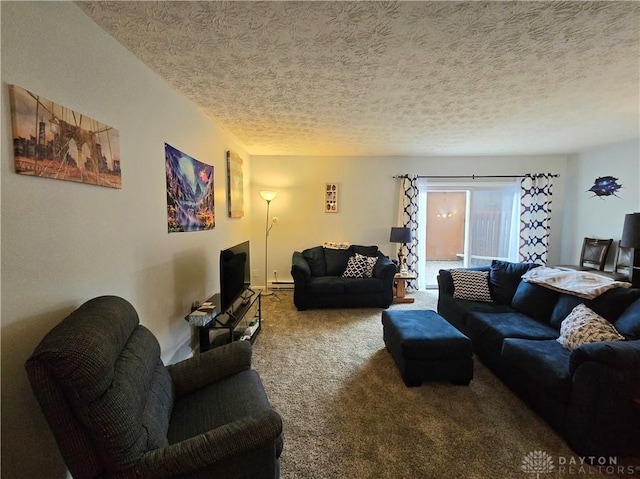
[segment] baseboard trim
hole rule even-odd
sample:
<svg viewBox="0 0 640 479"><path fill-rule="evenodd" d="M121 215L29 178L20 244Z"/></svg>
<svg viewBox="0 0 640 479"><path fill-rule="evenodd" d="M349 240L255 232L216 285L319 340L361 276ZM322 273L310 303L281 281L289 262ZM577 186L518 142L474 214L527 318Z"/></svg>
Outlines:
<svg viewBox="0 0 640 479"><path fill-rule="evenodd" d="M294 282L292 281L273 281L269 282L269 288L273 290L293 290L294 288Z"/></svg>

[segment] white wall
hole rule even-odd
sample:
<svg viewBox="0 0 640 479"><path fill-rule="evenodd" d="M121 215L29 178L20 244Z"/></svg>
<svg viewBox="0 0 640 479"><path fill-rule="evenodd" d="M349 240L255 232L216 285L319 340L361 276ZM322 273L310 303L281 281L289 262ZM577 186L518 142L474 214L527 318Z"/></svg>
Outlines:
<svg viewBox="0 0 640 479"><path fill-rule="evenodd" d="M66 470L25 377L24 362L45 333L83 302L98 295L113 294L126 298L136 307L142 322L159 338L166 363L189 355L192 331L183 319L194 299L203 299L218 289L218 250L249 238L251 206L247 200L245 219L226 218L226 149L231 149L249 159L245 152L197 110L105 33L70 2L1 2L2 37L1 184L2 206L1 230L2 288L2 476L14 478L65 477ZM123 188L114 189L14 174L8 84L21 86L120 130ZM215 168L216 227L213 231L167 234L166 211L164 141ZM246 194L250 197L248 179L251 173L249 160L245 164Z"/></svg>
<svg viewBox="0 0 640 479"><path fill-rule="evenodd" d="M572 199L566 202L563 244L561 260L561 264L576 264L579 259L583 238L588 237L620 239L622 232L625 214L640 211L640 141L637 139L629 141L597 148L569 157L567 169L567 198ZM589 190L597 177L614 176L623 187L617 192L617 196L595 197ZM609 268L613 263L615 247L609 251L608 262Z"/></svg>
<svg viewBox="0 0 640 479"><path fill-rule="evenodd" d="M557 173L561 177L554 179L553 198L552 235L550 249L550 265L560 260L563 215L566 156L554 156L438 158L328 157L279 157L253 156L252 160L253 224L255 238L264 237L266 206L264 200L260 203L259 190L266 189L278 191L279 195L271 204L271 215L280 218L271 233L269 241L269 257L268 278L272 280L272 271L277 268L280 278L290 280L291 254L295 251L321 244L326 241L345 241L355 244L377 245L385 254L395 257L397 246L388 242L391 225L396 227L400 181L392 176L403 174L434 175L495 175L546 172ZM324 213L324 187L327 182L339 183L339 213ZM253 264L257 271L256 284L263 284L263 246L254 249Z"/></svg>

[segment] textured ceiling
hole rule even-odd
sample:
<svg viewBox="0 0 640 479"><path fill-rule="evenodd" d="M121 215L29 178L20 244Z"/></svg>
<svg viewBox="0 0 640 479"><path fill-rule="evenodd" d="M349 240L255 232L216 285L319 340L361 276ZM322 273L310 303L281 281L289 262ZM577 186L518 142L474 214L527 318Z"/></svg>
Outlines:
<svg viewBox="0 0 640 479"><path fill-rule="evenodd" d="M238 141L251 155L476 155L573 153L590 147L638 137L640 125L640 4L636 2L169 2L90 2L76 2L92 19Z"/></svg>

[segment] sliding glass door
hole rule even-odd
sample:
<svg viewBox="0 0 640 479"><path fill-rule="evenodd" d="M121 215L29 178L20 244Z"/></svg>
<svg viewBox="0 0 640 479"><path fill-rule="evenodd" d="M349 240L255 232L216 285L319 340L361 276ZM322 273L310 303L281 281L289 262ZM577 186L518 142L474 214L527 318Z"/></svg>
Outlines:
<svg viewBox="0 0 640 479"><path fill-rule="evenodd" d="M422 255L421 268L421 288L432 288L437 286L436 278L439 270L458 267L489 265L493 259L501 259L507 261L517 261L518 253L519 193L516 183L446 183L431 184L426 182L421 185L421 199L419 224L424 231L419 232L420 244L425 245Z"/></svg>

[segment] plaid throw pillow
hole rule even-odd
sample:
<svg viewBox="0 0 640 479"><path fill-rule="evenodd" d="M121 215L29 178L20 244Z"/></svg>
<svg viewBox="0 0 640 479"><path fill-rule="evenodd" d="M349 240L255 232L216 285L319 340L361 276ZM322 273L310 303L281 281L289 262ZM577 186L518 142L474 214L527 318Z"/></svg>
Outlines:
<svg viewBox="0 0 640 479"><path fill-rule="evenodd" d="M492 302L489 286L489 271L475 271L471 270L452 269L451 271L454 287L453 297L459 299L484 302Z"/></svg>

